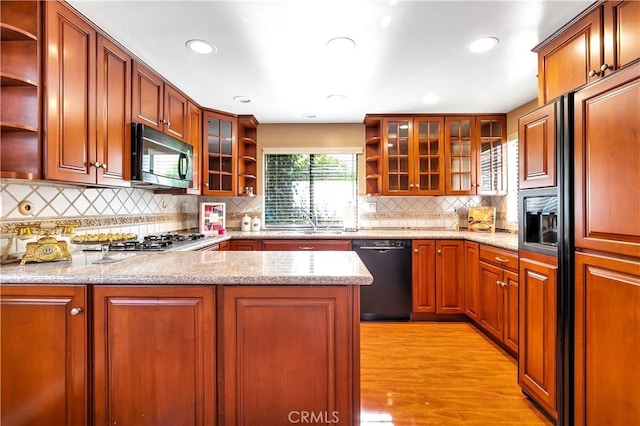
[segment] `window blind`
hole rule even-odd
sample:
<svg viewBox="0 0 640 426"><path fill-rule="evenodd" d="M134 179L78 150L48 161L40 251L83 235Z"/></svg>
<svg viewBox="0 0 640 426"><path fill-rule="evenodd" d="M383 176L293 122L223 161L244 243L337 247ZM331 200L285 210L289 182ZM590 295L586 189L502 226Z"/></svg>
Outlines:
<svg viewBox="0 0 640 426"><path fill-rule="evenodd" d="M265 154L264 159L265 188L264 192L265 200L264 223L266 227L310 227L312 222L319 227L343 227L343 214L349 202L357 206L357 155L352 153L347 154L341 153L335 154L325 153L315 154L298 153L296 154Z"/></svg>

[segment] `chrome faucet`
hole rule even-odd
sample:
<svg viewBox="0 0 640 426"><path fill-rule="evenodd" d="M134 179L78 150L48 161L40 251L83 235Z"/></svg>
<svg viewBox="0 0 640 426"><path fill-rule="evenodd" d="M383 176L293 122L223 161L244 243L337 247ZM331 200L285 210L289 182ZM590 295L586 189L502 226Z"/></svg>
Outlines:
<svg viewBox="0 0 640 426"><path fill-rule="evenodd" d="M312 230L315 231L317 230L317 220L311 212L303 212L303 215L307 222L312 226Z"/></svg>

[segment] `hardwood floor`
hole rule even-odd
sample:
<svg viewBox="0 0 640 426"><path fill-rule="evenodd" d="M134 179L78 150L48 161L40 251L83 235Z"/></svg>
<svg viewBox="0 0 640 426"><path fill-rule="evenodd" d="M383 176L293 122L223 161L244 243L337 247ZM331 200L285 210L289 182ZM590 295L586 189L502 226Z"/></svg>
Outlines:
<svg viewBox="0 0 640 426"><path fill-rule="evenodd" d="M446 323L426 322L404 323L380 322L362 322L361 327L361 380L362 426L419 426L432 424L443 425L553 425L521 392L517 382L517 362L468 323Z"/></svg>

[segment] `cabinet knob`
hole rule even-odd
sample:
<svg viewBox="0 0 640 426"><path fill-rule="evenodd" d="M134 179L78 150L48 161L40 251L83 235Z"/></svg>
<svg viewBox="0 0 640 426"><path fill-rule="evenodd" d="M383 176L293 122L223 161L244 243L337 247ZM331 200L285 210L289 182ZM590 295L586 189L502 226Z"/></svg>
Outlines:
<svg viewBox="0 0 640 426"><path fill-rule="evenodd" d="M603 63L600 69L603 75L608 70L613 70L613 66L609 65L605 63L604 65Z"/></svg>
<svg viewBox="0 0 640 426"><path fill-rule="evenodd" d="M439 248L437 251L437 254L441 254L442 252L441 248L440 250Z"/></svg>
<svg viewBox="0 0 640 426"><path fill-rule="evenodd" d="M104 169L106 172L107 168L107 164L106 163L102 163L100 167Z"/></svg>
<svg viewBox="0 0 640 426"><path fill-rule="evenodd" d="M596 70L590 70L588 74L589 77L592 77L597 76L601 74L601 72Z"/></svg>
<svg viewBox="0 0 640 426"><path fill-rule="evenodd" d="M95 161L91 163L91 166L94 166L95 168L99 168L101 167L101 163L100 163L96 161Z"/></svg>
<svg viewBox="0 0 640 426"><path fill-rule="evenodd" d="M169 127L171 127L170 123L171 122L167 121L164 123Z"/></svg>
<svg viewBox="0 0 640 426"><path fill-rule="evenodd" d="M417 254L419 250L416 248L415 250L414 248L414 253L416 253Z"/></svg>
<svg viewBox="0 0 640 426"><path fill-rule="evenodd" d="M410 184L409 187L412 188L414 187L414 184Z"/></svg>
<svg viewBox="0 0 640 426"><path fill-rule="evenodd" d="M82 312L82 308L78 307L73 307L70 312L72 316L76 316Z"/></svg>
<svg viewBox="0 0 640 426"><path fill-rule="evenodd" d="M209 183L205 183L204 186L208 188L209 187Z"/></svg>

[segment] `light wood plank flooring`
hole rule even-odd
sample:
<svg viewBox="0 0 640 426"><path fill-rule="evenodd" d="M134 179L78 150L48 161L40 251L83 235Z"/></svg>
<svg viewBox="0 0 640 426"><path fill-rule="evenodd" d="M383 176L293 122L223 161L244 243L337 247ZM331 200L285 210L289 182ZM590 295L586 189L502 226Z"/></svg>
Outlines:
<svg viewBox="0 0 640 426"><path fill-rule="evenodd" d="M361 327L361 382L362 426L418 426L434 424L443 425L552 425L521 392L517 382L517 362L468 323L446 323L426 322L404 323L382 322L362 322Z"/></svg>

